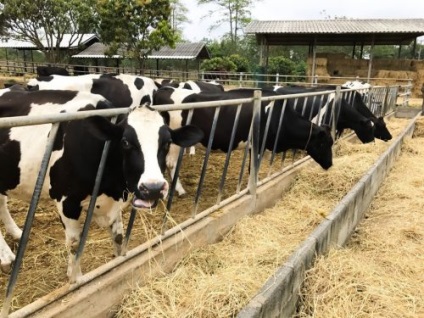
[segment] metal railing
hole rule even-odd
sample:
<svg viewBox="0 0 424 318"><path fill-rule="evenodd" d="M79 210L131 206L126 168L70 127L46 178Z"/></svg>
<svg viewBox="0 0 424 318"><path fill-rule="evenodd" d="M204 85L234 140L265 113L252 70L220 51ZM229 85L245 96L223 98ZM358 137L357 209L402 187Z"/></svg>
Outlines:
<svg viewBox="0 0 424 318"><path fill-rule="evenodd" d="M188 123L194 110L199 108L214 107L215 113L210 136L205 152L195 195L193 197L192 213L190 218L182 222L177 226L169 230L165 228L166 213L170 212L175 190L175 177L172 182L167 202L167 207L163 220L161 237L152 239L153 244L165 236L189 226L193 221L207 216L229 203L247 194L252 194L251 198L254 200L257 187L273 179L306 160L304 153L296 160L297 153L283 152L279 165L276 164L276 140L272 151L268 151L270 160L265 160L265 142L269 129L269 121L267 121L263 137L259 135L261 102L281 100L282 104L282 110L277 131L277 137L281 129L287 101L291 99L296 107L302 107L301 111L305 117L312 117L304 112L307 98L322 99L330 94L336 94L333 104L331 122L326 124L332 125L334 132L337 115L337 102L343 94L347 94L349 90L341 92L339 88L334 91L330 91L280 96L263 97L258 89L252 98L176 105L164 105L156 106L157 111L189 110ZM242 162L238 165L239 169L237 186L233 194L229 191L224 193L232 152L228 151L222 168L222 172L217 185L217 196L214 204L206 207L199 212L200 207L199 203L201 198L207 168L213 155L211 148L214 138L214 132L217 128L218 115L222 107L237 107L229 148L232 149L240 114L246 103L253 103L252 118L248 137L249 141L242 150ZM28 116L0 118L0 128L52 123L52 127L32 199L25 223L22 237L19 243L17 255L7 287L5 299L2 310L3 318L8 315L19 271L24 255L34 217L34 212L37 205L48 164L55 136L59 123L74 120L81 120L96 115L107 117L112 117L128 113L130 109L112 109L110 110L98 110L70 113L54 114L47 116ZM75 257L78 263L82 255L90 225L91 217L102 175L102 164L107 156L108 148L108 143L106 142L92 195L79 247ZM393 106L395 99L392 95L398 93L389 87L378 87L368 93L375 97L374 101L383 104L379 109L375 108L375 112L387 113ZM125 247L130 239L136 212L132 209L125 237ZM181 149L177 164L176 176L180 176L180 169L183 158L183 149ZM273 111L273 105L268 111L268 118L270 118ZM247 169L247 180L242 181ZM303 105L299 102L300 98L305 99ZM251 165L246 168L248 160ZM291 162L287 162L291 154ZM250 160L247 159L250 150Z"/></svg>

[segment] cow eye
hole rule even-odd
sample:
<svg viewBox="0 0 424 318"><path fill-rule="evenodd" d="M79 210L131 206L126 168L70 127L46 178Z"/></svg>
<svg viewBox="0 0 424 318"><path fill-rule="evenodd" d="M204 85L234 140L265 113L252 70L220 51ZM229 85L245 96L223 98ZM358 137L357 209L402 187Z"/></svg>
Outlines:
<svg viewBox="0 0 424 318"><path fill-rule="evenodd" d="M131 146L127 139L123 138L121 141L122 148L125 149L130 149L131 147Z"/></svg>

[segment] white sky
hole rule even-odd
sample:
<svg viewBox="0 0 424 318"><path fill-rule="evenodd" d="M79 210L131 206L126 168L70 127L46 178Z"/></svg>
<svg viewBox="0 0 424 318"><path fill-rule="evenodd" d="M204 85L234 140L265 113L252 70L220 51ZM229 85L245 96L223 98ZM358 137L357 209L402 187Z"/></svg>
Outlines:
<svg viewBox="0 0 424 318"><path fill-rule="evenodd" d="M255 4L251 9L252 19L263 20L301 20L324 19L329 16L333 18L337 16L357 19L398 18L424 18L424 0L405 0L401 1L391 0L254 0ZM184 24L184 37L193 42L202 40L204 38L218 38L223 34L227 32L229 27L225 25L214 31L210 32L207 29L219 19L218 15L209 16L209 10L218 6L206 5L198 5L196 0L180 0L189 10L187 15L191 23Z"/></svg>

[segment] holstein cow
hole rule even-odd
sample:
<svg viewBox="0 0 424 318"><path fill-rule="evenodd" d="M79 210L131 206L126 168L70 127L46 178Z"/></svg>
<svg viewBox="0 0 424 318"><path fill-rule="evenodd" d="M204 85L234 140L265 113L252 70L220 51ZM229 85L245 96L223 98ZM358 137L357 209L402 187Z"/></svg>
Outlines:
<svg viewBox="0 0 424 318"><path fill-rule="evenodd" d="M187 126L174 130L165 124L162 116L156 111L146 106L139 106L127 115L119 117L116 124L105 118L96 116L83 120L61 123L50 160L42 196L50 198L56 202L60 217L65 229L66 245L69 252L68 273L71 284L81 275L81 270L74 257L81 236L80 215L88 206L105 140L111 140L110 148L94 211L94 219L100 226L108 227L113 240L115 255L123 255L123 228L121 210L132 196L131 204L137 208L150 208L155 206L159 200L167 196L169 186L163 175L166 163L165 159L171 143L186 147L195 144L204 137L201 130L193 126ZM16 239L20 239L21 231L10 216L7 206L7 197L11 196L27 201L31 198L49 132L52 124L6 128L0 128L0 218L5 225L6 231ZM99 109L108 109L116 107L101 95L74 91L46 91L29 92L13 91L2 94L0 98L0 117L28 116ZM0 264L3 271L7 270L16 258L0 233Z"/></svg>
<svg viewBox="0 0 424 318"><path fill-rule="evenodd" d="M115 107L121 108L130 107L146 104L151 104L153 98L153 94L157 89L155 82L150 78L141 76L126 74L89 74L85 75L68 77L56 75L31 79L26 83L30 90L73 90L90 92L94 94L99 94L113 103Z"/></svg>
<svg viewBox="0 0 424 318"><path fill-rule="evenodd" d="M220 84L218 82L212 81L208 82L200 81L194 81L190 80L185 82L180 83L179 88L189 89L196 93L204 92L207 93L219 93L224 91L224 87Z"/></svg>
<svg viewBox="0 0 424 318"><path fill-rule="evenodd" d="M175 88L179 87L180 83L180 82L177 81L172 79L164 79L156 78L158 79L154 79L155 84L159 87L166 86L175 87Z"/></svg>
<svg viewBox="0 0 424 318"><path fill-rule="evenodd" d="M69 76L69 73L65 68L53 66L37 66L36 71L38 76L47 76L56 74L58 75Z"/></svg>
<svg viewBox="0 0 424 318"><path fill-rule="evenodd" d="M274 102L261 102L261 136L263 136L267 117L271 105L274 104L270 127L266 141L266 149L273 150L274 142L278 137L276 152L280 152L290 149L303 149L318 163L326 170L332 165L332 153L331 148L333 141L328 127L321 127L300 116L292 107L286 107L279 136L277 133L280 115L284 106L280 99ZM222 107L218 119L216 131L212 145L212 149L219 149L225 152L234 150L241 143L247 141L253 112L253 103L247 103L242 106L239 122L236 133L233 148L228 150L236 112L236 107ZM193 93L189 90L164 87L157 91L154 97L154 105L187 103L249 98L253 97L254 89L247 89L210 94L206 93ZM203 130L205 136L200 142L206 147L208 142L215 110L214 108L200 108L194 110L191 123ZM188 110L173 111L166 114L170 127L174 129L185 125L187 118ZM168 167L174 169L178 154L178 150L171 149L167 161ZM270 90L263 90L263 96L276 96L276 93ZM180 195L185 192L178 181L176 189ZM172 177L175 172L172 170Z"/></svg>
<svg viewBox="0 0 424 318"><path fill-rule="evenodd" d="M346 99L342 97L341 100L340 109L336 124L337 134L339 137L345 129L352 129L360 140L361 142L366 143L374 141L374 132L375 126L372 120L363 115L348 103ZM306 110L304 116L306 115L310 116L314 122L318 122L328 124L331 117L333 102L336 94L332 93L321 99L320 97L314 98L310 96L308 98L305 106ZM282 95L297 94L316 92L328 90L330 89L321 87L315 88L293 87L278 87L274 88L275 92ZM298 98L298 103L296 109L299 113L302 113L302 108L305 101L305 97ZM288 104L293 105L295 101L294 99L288 99ZM318 114L321 118L317 118Z"/></svg>
<svg viewBox="0 0 424 318"><path fill-rule="evenodd" d="M349 89L355 89L353 96L353 105L360 113L366 117L371 119L375 125L374 136L379 139L386 141L391 140L392 136L387 127L383 116L378 117L368 108L364 102L364 98L367 98L371 86L370 84L358 81L349 81L342 85L342 88Z"/></svg>

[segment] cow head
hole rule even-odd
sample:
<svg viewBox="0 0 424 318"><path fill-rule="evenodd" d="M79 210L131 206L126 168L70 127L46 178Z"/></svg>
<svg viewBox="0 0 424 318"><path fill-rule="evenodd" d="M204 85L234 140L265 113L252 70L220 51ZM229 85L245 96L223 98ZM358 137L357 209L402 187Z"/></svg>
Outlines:
<svg viewBox="0 0 424 318"><path fill-rule="evenodd" d="M327 126L318 126L314 124L311 124L310 134L306 148L307 153L324 169L329 169L332 165L332 151L333 139L331 135L331 129Z"/></svg>
<svg viewBox="0 0 424 318"><path fill-rule="evenodd" d="M375 126L374 134L375 138L382 139L380 140L387 141L392 139L392 136L387 127L383 117L379 117L372 120Z"/></svg>
<svg viewBox="0 0 424 318"><path fill-rule="evenodd" d="M169 185L165 179L163 173L166 167L166 157L171 143L184 147L188 147L193 145L200 141L203 137L203 133L199 128L190 125L174 130L165 125L162 117L158 112L146 107L138 107L118 123L114 124L107 120L101 117L94 117L89 121L94 124L90 125L92 134L103 140L111 140L112 142L119 143L120 150L122 155L122 165L123 173L128 191L133 194L132 205L137 208L147 208L154 207L159 199L166 198L168 193Z"/></svg>
<svg viewBox="0 0 424 318"><path fill-rule="evenodd" d="M374 141L375 137L374 136L375 126L372 120L368 118L363 118L365 119L361 119L354 129L355 133L362 143L368 143Z"/></svg>

